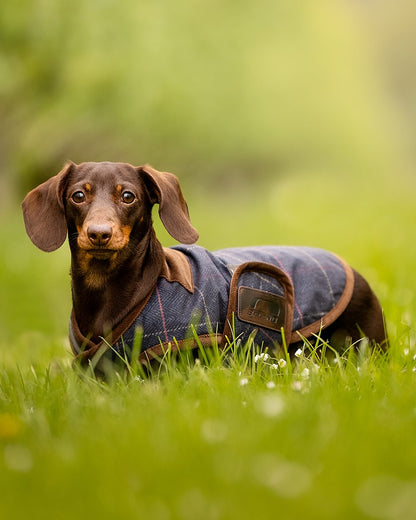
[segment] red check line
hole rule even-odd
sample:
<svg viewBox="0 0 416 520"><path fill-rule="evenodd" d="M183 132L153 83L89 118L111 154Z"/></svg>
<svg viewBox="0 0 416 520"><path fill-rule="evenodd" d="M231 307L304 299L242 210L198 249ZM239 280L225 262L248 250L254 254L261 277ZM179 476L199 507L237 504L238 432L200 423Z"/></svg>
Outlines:
<svg viewBox="0 0 416 520"><path fill-rule="evenodd" d="M156 287L156 291L158 299L159 305L162 321L163 330L165 335L165 341L168 342L170 342L169 341L166 324L165 317L162 305L160 294L157 285Z"/></svg>

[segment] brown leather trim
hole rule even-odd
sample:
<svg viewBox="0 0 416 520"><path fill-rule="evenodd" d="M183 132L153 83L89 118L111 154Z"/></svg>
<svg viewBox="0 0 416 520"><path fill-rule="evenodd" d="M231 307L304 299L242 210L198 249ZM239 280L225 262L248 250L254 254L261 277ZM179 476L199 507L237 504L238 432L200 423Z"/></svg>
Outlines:
<svg viewBox="0 0 416 520"><path fill-rule="evenodd" d="M168 248L163 248L165 259L160 276L165 278L168 282L178 282L187 290L192 294L194 291L194 286L192 269L189 260L186 255L176 249Z"/></svg>
<svg viewBox="0 0 416 520"><path fill-rule="evenodd" d="M290 338L290 343L298 342L303 338L307 338L313 334L317 334L323 328L325 328L333 323L344 311L350 302L354 288L354 273L352 268L340 257L335 255L344 268L346 275L346 281L343 293L336 304L324 317L301 329L293 332Z"/></svg>
<svg viewBox="0 0 416 520"><path fill-rule="evenodd" d="M193 338L189 338L179 341L166 342L148 348L139 355L139 360L142 364L146 364L150 361L158 357L163 357L169 349L173 352L177 352L178 350L187 349L191 350L198 347L198 342ZM223 336L220 334L207 334L205 335L198 336L198 340L203 347L211 347L214 341L218 343L220 347L223 342Z"/></svg>
<svg viewBox="0 0 416 520"><path fill-rule="evenodd" d="M238 283L239 277L245 272L250 272L261 273L275 278L282 286L284 290L284 295L286 302L285 322L283 327L286 340L291 339L293 322L294 304L294 290L293 285L289 277L282 270L271 264L260 262L247 262L238 266L235 270L232 277L230 285L230 290L228 307L223 337L223 341L227 340L232 341L232 329L233 313L237 314L237 305Z"/></svg>

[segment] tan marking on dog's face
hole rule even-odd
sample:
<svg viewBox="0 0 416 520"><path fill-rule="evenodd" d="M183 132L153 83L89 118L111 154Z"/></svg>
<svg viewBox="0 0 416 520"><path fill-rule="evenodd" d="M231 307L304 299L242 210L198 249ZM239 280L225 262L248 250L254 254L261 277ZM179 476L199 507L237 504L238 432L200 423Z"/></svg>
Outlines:
<svg viewBox="0 0 416 520"><path fill-rule="evenodd" d="M123 235L125 246L129 243L131 230L132 230L131 226L127 225L125 225L120 228Z"/></svg>
<svg viewBox="0 0 416 520"><path fill-rule="evenodd" d="M119 251L114 251L105 261L105 265L97 265L97 259L87 250L80 248L77 252L77 260L78 268L83 275L85 284L91 289L101 289L107 284L108 278L117 267L117 263L119 255Z"/></svg>
<svg viewBox="0 0 416 520"><path fill-rule="evenodd" d="M130 240L131 226L127 225L121 225L120 222L110 223L112 230L112 236L109 242L106 244L105 249L114 251L115 252L123 250L128 245ZM86 220L81 227L77 225L78 235L77 241L79 248L89 252L95 249L88 236L88 228L91 222Z"/></svg>

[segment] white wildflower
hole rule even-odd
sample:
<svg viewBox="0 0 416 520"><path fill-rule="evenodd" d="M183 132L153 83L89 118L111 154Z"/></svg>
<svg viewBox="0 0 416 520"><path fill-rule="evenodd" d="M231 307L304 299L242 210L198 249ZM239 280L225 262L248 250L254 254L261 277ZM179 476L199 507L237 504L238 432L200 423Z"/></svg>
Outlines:
<svg viewBox="0 0 416 520"><path fill-rule="evenodd" d="M263 361L267 361L269 358L270 357L269 354L265 353L263 353L256 355L254 358L254 362L256 363L261 360Z"/></svg>
<svg viewBox="0 0 416 520"><path fill-rule="evenodd" d="M299 380L295 381L291 384L291 388L295 391L303 393L301 394L308 393L310 390L310 381L308 381L305 377L303 380Z"/></svg>
<svg viewBox="0 0 416 520"><path fill-rule="evenodd" d="M246 378L242 378L241 380L240 378L240 386L244 386L248 384L249 382L250 381Z"/></svg>
<svg viewBox="0 0 416 520"><path fill-rule="evenodd" d="M300 357L301 357L303 352L301 348L298 348L295 353L294 355L299 358Z"/></svg>
<svg viewBox="0 0 416 520"><path fill-rule="evenodd" d="M310 374L310 370L308 368L304 368L301 373L301 377L305 379L308 379Z"/></svg>
<svg viewBox="0 0 416 520"><path fill-rule="evenodd" d="M271 394L266 394L262 396L259 402L259 408L263 415L267 417L276 417L282 414L285 408L285 402L283 398L279 395L275 393Z"/></svg>
<svg viewBox="0 0 416 520"><path fill-rule="evenodd" d="M279 369L279 365L275 363L271 365L270 364L270 369L271 367L274 371L275 370Z"/></svg>
<svg viewBox="0 0 416 520"><path fill-rule="evenodd" d="M292 386L292 389L296 391L300 391L303 390L303 385L301 381L294 381L291 386Z"/></svg>
<svg viewBox="0 0 416 520"><path fill-rule="evenodd" d="M276 385L275 384L273 381L269 381L266 383L266 387L269 389L271 389L275 388Z"/></svg>
<svg viewBox="0 0 416 520"><path fill-rule="evenodd" d="M278 365L281 369L282 368L286 367L287 363L286 360L282 359L279 359L278 361Z"/></svg>
<svg viewBox="0 0 416 520"><path fill-rule="evenodd" d="M405 348L404 351L404 355L407 356L408 356L410 352L409 348Z"/></svg>

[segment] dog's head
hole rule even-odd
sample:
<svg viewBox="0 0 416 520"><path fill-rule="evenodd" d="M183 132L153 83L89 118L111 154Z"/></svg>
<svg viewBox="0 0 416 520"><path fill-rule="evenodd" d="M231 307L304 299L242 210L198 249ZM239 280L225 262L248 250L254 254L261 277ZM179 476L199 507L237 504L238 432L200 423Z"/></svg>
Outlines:
<svg viewBox="0 0 416 520"><path fill-rule="evenodd" d="M187 206L176 176L166 172L160 172L149 166L134 167L125 163L100 163L88 162L77 165L69 161L58 174L34 189L25 198L22 205L26 230L33 243L43 251L52 251L62 246L68 232L71 246L84 254L96 259L109 259L124 254L132 240L139 241L148 231L151 224L151 209L154 203L159 203L159 215L165 227L172 237L183 243L194 243L198 238L198 234L191 224Z"/></svg>

